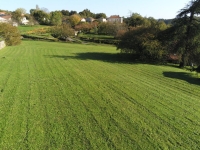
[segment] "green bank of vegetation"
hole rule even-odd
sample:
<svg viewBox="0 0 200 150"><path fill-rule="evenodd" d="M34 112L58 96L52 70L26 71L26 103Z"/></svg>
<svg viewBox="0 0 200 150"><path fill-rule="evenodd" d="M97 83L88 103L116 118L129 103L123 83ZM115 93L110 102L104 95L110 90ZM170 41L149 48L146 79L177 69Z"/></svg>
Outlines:
<svg viewBox="0 0 200 150"><path fill-rule="evenodd" d="M200 104L199 99L200 94L199 90L200 82L195 73L180 69L175 66L168 66L145 64L127 61L126 56L118 54L114 46L101 46L45 42L27 41L23 41L21 45L13 47L7 47L0 52L0 87L1 91L0 102L0 118L1 122L0 127L0 148L3 149L199 149L200 124L199 126L200 114L199 108Z"/></svg>

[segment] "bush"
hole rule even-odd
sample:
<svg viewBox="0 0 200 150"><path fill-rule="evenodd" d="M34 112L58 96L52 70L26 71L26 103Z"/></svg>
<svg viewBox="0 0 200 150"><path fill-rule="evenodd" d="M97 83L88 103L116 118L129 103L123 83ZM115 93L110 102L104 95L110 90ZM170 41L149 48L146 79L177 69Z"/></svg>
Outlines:
<svg viewBox="0 0 200 150"><path fill-rule="evenodd" d="M141 59L162 60L166 55L166 50L164 46L162 44L157 38L157 35L161 30L159 26L155 26L158 24L153 25L148 27L137 27L121 35L119 44L117 45L117 49L120 49L121 51L121 52L134 54L139 56L140 60Z"/></svg>
<svg viewBox="0 0 200 150"><path fill-rule="evenodd" d="M120 32L120 30L123 31L121 30L127 31L128 29L126 25L127 24L116 23L112 23L106 22L108 23L103 23L99 24L98 29L98 34L106 35L110 35L117 36L119 30Z"/></svg>
<svg viewBox="0 0 200 150"><path fill-rule="evenodd" d="M21 37L20 33L17 28L18 27L15 27L9 24L5 23L0 23L0 37L2 37L4 39L7 46L17 45L21 43Z"/></svg>
<svg viewBox="0 0 200 150"><path fill-rule="evenodd" d="M73 29L67 24L63 24L61 25L52 27L50 31L52 36L55 38L57 38L61 40L66 40L68 36L69 37L75 35L75 33Z"/></svg>
<svg viewBox="0 0 200 150"><path fill-rule="evenodd" d="M121 30L117 31L117 32L115 36L116 39L120 39L127 31L128 30Z"/></svg>

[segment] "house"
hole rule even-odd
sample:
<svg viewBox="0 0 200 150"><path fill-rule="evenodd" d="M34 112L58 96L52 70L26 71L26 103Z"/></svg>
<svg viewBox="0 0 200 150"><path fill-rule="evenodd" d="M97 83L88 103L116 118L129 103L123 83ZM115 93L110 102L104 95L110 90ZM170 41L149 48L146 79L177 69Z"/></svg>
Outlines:
<svg viewBox="0 0 200 150"><path fill-rule="evenodd" d="M86 18L86 22L93 22L95 19L91 17L87 17L89 18Z"/></svg>
<svg viewBox="0 0 200 150"><path fill-rule="evenodd" d="M79 32L80 31L73 31L75 32L75 36L77 36Z"/></svg>
<svg viewBox="0 0 200 150"><path fill-rule="evenodd" d="M170 53L167 58L167 61L170 63L175 63L175 64L179 63L180 56L179 55Z"/></svg>
<svg viewBox="0 0 200 150"><path fill-rule="evenodd" d="M6 13L4 12L0 12L0 17L2 15L6 15Z"/></svg>
<svg viewBox="0 0 200 150"><path fill-rule="evenodd" d="M12 25L16 27L18 26L18 23L17 22L13 22Z"/></svg>
<svg viewBox="0 0 200 150"><path fill-rule="evenodd" d="M97 20L100 22L107 22L107 19L102 17Z"/></svg>
<svg viewBox="0 0 200 150"><path fill-rule="evenodd" d="M4 12L0 12L0 23L11 23L12 22L12 18L11 17L13 16L9 15L8 15ZM27 25L29 22L24 15L23 13L22 16L21 23L25 25ZM13 26L18 26L18 23L14 22L13 21Z"/></svg>
<svg viewBox="0 0 200 150"><path fill-rule="evenodd" d="M11 22L12 18L11 20L11 15L1 14L0 15L0 22L2 23L6 23Z"/></svg>
<svg viewBox="0 0 200 150"><path fill-rule="evenodd" d="M123 23L123 17L121 17L118 15L114 15L110 16L108 19L107 17L107 22L116 23Z"/></svg>
<svg viewBox="0 0 200 150"><path fill-rule="evenodd" d="M4 23L8 21L7 20L1 17L0 18L0 23Z"/></svg>
<svg viewBox="0 0 200 150"><path fill-rule="evenodd" d="M27 18L23 16L21 20L21 22L23 25L27 25L29 22L29 20L25 19Z"/></svg>
<svg viewBox="0 0 200 150"><path fill-rule="evenodd" d="M80 22L86 22L86 19L85 18L81 18Z"/></svg>

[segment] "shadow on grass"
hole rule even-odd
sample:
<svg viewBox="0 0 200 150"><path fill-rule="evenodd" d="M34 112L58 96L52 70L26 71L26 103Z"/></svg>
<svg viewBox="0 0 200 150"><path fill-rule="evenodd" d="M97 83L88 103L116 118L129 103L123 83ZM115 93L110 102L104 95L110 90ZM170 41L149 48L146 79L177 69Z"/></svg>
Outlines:
<svg viewBox="0 0 200 150"><path fill-rule="evenodd" d="M168 63L168 64L165 65L168 66L179 69L183 69L179 67L179 64Z"/></svg>
<svg viewBox="0 0 200 150"><path fill-rule="evenodd" d="M85 53L77 53L73 54L76 56L72 56L56 55L45 55L45 57L54 58L60 58L66 60L71 59L88 60L95 60L107 62L114 63L136 63L137 61L136 57L132 55L128 54L120 53L115 54L117 53L109 53L93 52L89 52Z"/></svg>
<svg viewBox="0 0 200 150"><path fill-rule="evenodd" d="M180 72L163 72L163 74L165 77L172 78L176 79L183 80L191 84L200 85L200 79L196 77L194 77L190 74L192 73Z"/></svg>

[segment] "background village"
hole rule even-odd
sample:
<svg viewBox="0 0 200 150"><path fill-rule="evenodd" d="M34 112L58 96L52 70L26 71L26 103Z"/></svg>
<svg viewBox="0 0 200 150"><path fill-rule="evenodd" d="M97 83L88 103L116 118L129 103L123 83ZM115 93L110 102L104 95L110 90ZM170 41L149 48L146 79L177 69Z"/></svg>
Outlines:
<svg viewBox="0 0 200 150"><path fill-rule="evenodd" d="M29 14L23 14L22 12L21 17L21 19L19 21L21 22L17 22L16 19L13 19L11 14L7 12L3 11L1 11L0 14L0 23L11 23L14 25L12 26L25 25L34 25L34 21L32 21L28 20L26 16ZM107 18L99 17L101 18L95 19L91 17L81 18L80 17L80 22L85 23L83 22L88 22L90 23L95 21L102 22L120 23L123 23L123 17L121 17L118 15L113 15ZM44 17L43 20L44 20L48 19Z"/></svg>

